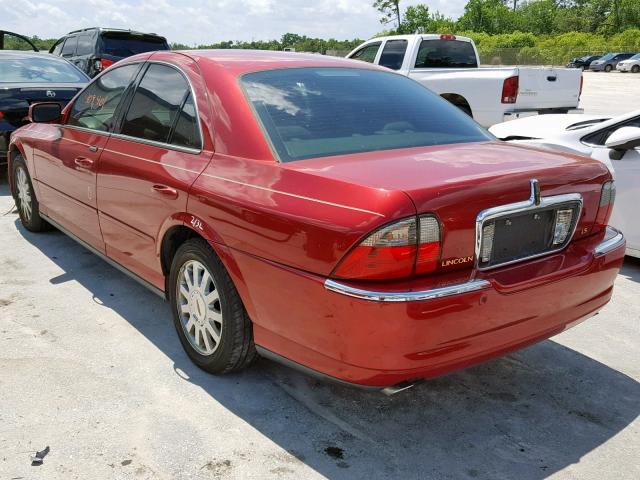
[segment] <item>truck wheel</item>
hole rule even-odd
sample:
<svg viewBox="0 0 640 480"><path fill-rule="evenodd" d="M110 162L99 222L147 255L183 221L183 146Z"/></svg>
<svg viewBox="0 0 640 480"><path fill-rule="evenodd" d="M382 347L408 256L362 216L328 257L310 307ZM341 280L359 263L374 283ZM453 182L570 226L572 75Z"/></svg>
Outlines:
<svg viewBox="0 0 640 480"><path fill-rule="evenodd" d="M168 284L170 301L175 327L183 347L190 358L197 366L210 373L223 374L244 369L257 357L253 336L252 325L238 293L232 281L219 258L211 247L203 238L189 240L180 246L173 260Z"/></svg>
<svg viewBox="0 0 640 480"><path fill-rule="evenodd" d="M49 224L39 215L39 204L37 200L26 164L21 155L16 155L13 164L13 174L14 196L16 205L22 225L28 230L32 232L40 232L50 229Z"/></svg>
<svg viewBox="0 0 640 480"><path fill-rule="evenodd" d="M606 73L607 72L611 72L612 68L612 66L610 65L606 65L604 69Z"/></svg>
<svg viewBox="0 0 640 480"><path fill-rule="evenodd" d="M633 73L637 73L640 72L640 66L638 65L633 65L631 69L632 74Z"/></svg>

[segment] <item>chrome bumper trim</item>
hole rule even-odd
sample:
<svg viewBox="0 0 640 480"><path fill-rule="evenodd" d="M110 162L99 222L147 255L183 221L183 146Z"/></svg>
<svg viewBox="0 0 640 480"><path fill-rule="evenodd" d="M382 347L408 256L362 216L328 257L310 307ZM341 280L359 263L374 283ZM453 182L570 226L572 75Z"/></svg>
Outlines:
<svg viewBox="0 0 640 480"><path fill-rule="evenodd" d="M355 288L327 278L324 284L325 289L348 296L365 300L381 302L405 302L431 300L456 295L467 293L487 288L490 286L490 282L486 280L472 280L464 283L422 291L398 292L373 291Z"/></svg>
<svg viewBox="0 0 640 480"><path fill-rule="evenodd" d="M607 227L606 229L617 233L610 239L604 241L597 245L594 252L596 257L603 255L623 245L625 241L624 236L621 232L611 227Z"/></svg>

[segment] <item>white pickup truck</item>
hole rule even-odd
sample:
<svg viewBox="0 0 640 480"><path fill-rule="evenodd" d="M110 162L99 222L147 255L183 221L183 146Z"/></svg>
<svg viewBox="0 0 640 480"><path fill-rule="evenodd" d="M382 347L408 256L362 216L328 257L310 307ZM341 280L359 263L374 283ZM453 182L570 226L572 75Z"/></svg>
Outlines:
<svg viewBox="0 0 640 480"><path fill-rule="evenodd" d="M481 67L476 47L472 39L460 36L433 34L416 34L374 38L364 43L351 52L347 57L381 65L414 79L471 115L477 122L486 127L509 120L545 113L581 113L578 106L582 85L582 73L580 69L544 67Z"/></svg>

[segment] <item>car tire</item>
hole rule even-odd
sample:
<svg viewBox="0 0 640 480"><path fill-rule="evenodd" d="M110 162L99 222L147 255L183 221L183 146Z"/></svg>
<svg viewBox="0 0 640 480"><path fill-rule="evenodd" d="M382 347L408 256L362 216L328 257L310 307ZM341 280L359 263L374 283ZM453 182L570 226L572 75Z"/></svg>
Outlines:
<svg viewBox="0 0 640 480"><path fill-rule="evenodd" d="M632 74L633 73L637 73L640 72L640 66L638 65L633 65L631 69Z"/></svg>
<svg viewBox="0 0 640 480"><path fill-rule="evenodd" d="M607 65L604 67L604 71L607 72L611 72L613 67L611 65Z"/></svg>
<svg viewBox="0 0 640 480"><path fill-rule="evenodd" d="M16 155L12 163L12 173L14 196L15 202L22 225L28 230L32 232L42 232L50 229L50 225L40 216L39 205L28 170L25 162L21 155Z"/></svg>
<svg viewBox="0 0 640 480"><path fill-rule="evenodd" d="M208 372L216 374L224 374L241 370L253 362L257 356L253 336L252 324L236 289L222 262L209 244L203 238L189 240L180 246L173 259L168 284L169 296L175 327L182 345L190 359L199 367Z"/></svg>

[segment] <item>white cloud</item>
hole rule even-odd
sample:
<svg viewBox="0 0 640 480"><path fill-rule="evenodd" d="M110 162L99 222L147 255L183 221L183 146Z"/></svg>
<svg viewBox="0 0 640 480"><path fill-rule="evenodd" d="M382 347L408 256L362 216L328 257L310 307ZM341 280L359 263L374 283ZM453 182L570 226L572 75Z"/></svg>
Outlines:
<svg viewBox="0 0 640 480"><path fill-rule="evenodd" d="M37 35L42 38L57 38L72 30L93 26L125 28L162 34L171 42L178 42L190 45L212 43L224 40L279 39L284 33L291 32L316 37L345 39L370 37L384 28L378 21L379 15L372 6L373 0L129 0L65 0L49 1L27 0L0 1L0 15L4 29L27 35ZM455 17L461 15L466 0L403 0L403 7L425 2L433 10Z"/></svg>

